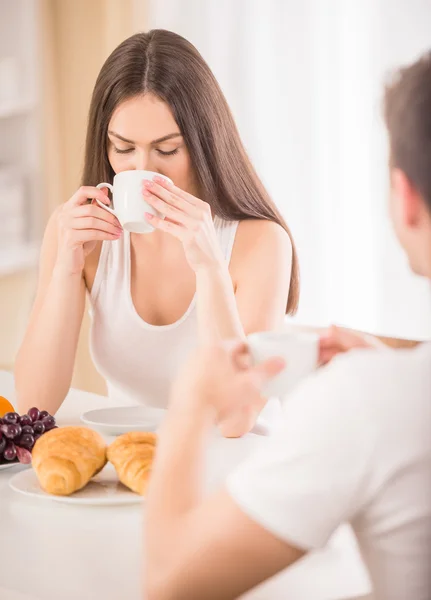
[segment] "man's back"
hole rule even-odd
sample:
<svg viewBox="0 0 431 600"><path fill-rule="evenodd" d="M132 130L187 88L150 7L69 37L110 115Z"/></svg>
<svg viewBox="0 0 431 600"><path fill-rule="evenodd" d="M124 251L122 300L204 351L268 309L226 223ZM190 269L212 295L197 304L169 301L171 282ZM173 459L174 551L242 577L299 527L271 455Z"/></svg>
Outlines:
<svg viewBox="0 0 431 600"><path fill-rule="evenodd" d="M372 499L368 504L364 495L364 504L352 521L364 557L377 590L382 598L430 598L430 588L424 588L431 563L431 345L425 345L417 350L383 353L372 363L365 357L358 357L358 375L362 369L364 393L369 392L370 396L364 398L375 430L372 435L372 442L375 446L370 467L366 494Z"/></svg>
<svg viewBox="0 0 431 600"><path fill-rule="evenodd" d="M350 521L356 533L363 557L370 571L377 598L387 600L429 600L431 592L429 570L431 563L431 344L425 344L413 351L360 351L339 359L313 376L286 400L284 425L265 452L240 468L231 478L228 485L230 493L246 513L289 543L306 550L322 547L341 522Z"/></svg>

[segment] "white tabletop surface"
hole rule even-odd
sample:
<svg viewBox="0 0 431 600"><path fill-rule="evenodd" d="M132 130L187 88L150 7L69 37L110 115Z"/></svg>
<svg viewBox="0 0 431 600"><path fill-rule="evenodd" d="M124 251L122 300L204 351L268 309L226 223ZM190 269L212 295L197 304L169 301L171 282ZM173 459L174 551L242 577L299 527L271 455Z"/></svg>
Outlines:
<svg viewBox="0 0 431 600"><path fill-rule="evenodd" d="M74 506L24 497L11 490L8 484L10 477L24 467L0 471L0 600L143 600L141 591L143 511L142 505L113 507ZM248 600L338 600L363 596L369 592L369 580L359 556L351 528L343 525L335 534L327 548L308 556L288 570L243 597ZM217 439L212 443L208 467L208 476L213 485L221 482L226 474L244 458L267 441L264 436L250 434L239 440ZM83 411L110 406L107 398L72 389L57 416L60 425L80 424L79 417ZM12 374L0 372L0 394L13 402L14 398Z"/></svg>

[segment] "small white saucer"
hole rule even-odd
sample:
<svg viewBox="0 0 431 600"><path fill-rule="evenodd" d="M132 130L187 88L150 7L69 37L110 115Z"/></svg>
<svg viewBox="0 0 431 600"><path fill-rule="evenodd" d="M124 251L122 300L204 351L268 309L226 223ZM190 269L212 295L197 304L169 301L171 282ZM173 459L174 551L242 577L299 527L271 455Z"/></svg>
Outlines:
<svg viewBox="0 0 431 600"><path fill-rule="evenodd" d="M143 406L131 406L129 407L119 407L93 410L86 412L81 415L82 422L108 436L116 436L133 431L154 432L159 428L167 410Z"/></svg>

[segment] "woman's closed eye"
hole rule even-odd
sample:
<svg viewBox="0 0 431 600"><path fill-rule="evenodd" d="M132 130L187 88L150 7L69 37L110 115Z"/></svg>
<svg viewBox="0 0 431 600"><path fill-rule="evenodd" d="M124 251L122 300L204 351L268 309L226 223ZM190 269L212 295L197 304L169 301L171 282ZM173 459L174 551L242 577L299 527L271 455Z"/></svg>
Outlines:
<svg viewBox="0 0 431 600"><path fill-rule="evenodd" d="M156 151L159 155L164 156L172 156L178 153L180 148L176 148L176 149L169 151L165 151L158 149L156 149ZM115 153L120 154L128 154L132 153L135 149L134 147L123 149L113 146L113 149Z"/></svg>
<svg viewBox="0 0 431 600"><path fill-rule="evenodd" d="M115 146L113 146L114 152L120 154L128 154L134 151L135 149L134 147L123 149L118 148Z"/></svg>
<svg viewBox="0 0 431 600"><path fill-rule="evenodd" d="M159 149L156 149L156 151L159 155L164 156L172 156L178 153L179 152L179 148L175 148L174 150L168 151L163 151Z"/></svg>

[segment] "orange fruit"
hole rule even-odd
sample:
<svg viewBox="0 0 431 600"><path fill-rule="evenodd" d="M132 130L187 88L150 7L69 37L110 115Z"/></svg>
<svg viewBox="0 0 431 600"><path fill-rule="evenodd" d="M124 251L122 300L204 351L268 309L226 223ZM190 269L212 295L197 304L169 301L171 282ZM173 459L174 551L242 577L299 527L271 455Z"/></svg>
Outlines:
<svg viewBox="0 0 431 600"><path fill-rule="evenodd" d="M14 408L10 402L5 398L1 396L0 397L0 418L4 416L6 413L10 412L14 412Z"/></svg>

